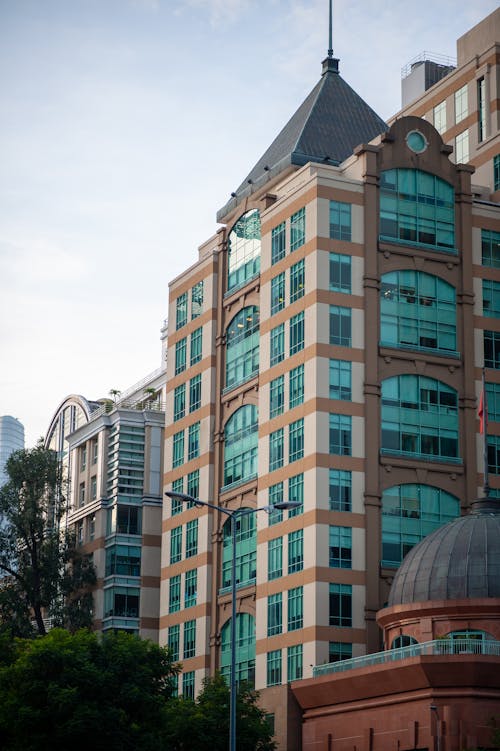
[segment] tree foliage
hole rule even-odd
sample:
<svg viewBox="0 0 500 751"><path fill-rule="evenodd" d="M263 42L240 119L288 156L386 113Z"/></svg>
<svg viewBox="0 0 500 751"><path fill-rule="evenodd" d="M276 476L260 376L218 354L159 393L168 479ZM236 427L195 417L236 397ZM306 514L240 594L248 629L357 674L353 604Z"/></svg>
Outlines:
<svg viewBox="0 0 500 751"><path fill-rule="evenodd" d="M100 636L87 630L82 630L73 635L62 629L54 629L41 639L17 640L14 652L0 660L0 736L4 751L79 751L90 747L96 751L124 751L139 749L143 751L160 751L169 747L165 743L168 700L172 690L172 678L179 670L173 665L169 651L138 637L121 632Z"/></svg>
<svg viewBox="0 0 500 751"><path fill-rule="evenodd" d="M37 634L45 634L44 616L48 616L71 629L91 624L91 595L88 588L95 582L95 573L92 565L77 551L72 536L60 530L65 507L64 488L57 454L39 443L35 448L13 452L5 464L9 480L0 490L0 573L3 577L0 581L0 626L7 628L13 635L26 636L32 634L34 622Z"/></svg>
<svg viewBox="0 0 500 751"><path fill-rule="evenodd" d="M229 734L229 688L224 678L219 673L213 678L204 679L202 690L195 701L184 699L178 699L169 703L168 713L169 717L169 748L173 751L227 751ZM272 731L265 712L258 704L258 693L247 684L241 683L237 695L237 751L274 751L276 745L272 738Z"/></svg>

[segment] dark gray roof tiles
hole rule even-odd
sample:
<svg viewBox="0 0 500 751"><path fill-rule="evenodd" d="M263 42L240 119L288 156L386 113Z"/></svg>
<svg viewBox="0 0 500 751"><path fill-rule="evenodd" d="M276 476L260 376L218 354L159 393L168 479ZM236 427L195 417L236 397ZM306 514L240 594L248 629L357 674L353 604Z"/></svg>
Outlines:
<svg viewBox="0 0 500 751"><path fill-rule="evenodd" d="M355 147L371 140L388 129L387 125L342 78L338 72L338 60L328 57L323 64L323 73L321 79L256 164L236 191L236 196L218 212L217 219L222 220L241 198L251 192L252 186L259 186L270 176L278 174L291 164L301 166L309 162L326 162L332 164L339 164L352 154Z"/></svg>
<svg viewBox="0 0 500 751"><path fill-rule="evenodd" d="M426 537L407 554L398 570L391 587L388 606L416 602L471 598L500 598L500 509L492 501L489 506L476 510L445 525Z"/></svg>

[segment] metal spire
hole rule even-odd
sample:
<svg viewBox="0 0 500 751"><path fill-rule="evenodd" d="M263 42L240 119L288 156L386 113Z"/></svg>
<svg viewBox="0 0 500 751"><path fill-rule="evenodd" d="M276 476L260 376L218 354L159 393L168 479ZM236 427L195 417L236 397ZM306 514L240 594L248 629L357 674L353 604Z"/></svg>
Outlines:
<svg viewBox="0 0 500 751"><path fill-rule="evenodd" d="M327 55L328 59L333 57L332 32L332 0L329 0L329 46Z"/></svg>

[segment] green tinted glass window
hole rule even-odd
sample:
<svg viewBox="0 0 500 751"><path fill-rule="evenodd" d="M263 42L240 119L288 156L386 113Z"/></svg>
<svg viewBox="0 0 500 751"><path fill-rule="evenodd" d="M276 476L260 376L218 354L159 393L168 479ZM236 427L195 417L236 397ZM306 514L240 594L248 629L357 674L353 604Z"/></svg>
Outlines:
<svg viewBox="0 0 500 751"><path fill-rule="evenodd" d="M409 270L387 273L381 277L380 309L381 323L381 344L386 346L426 350L431 349L441 351L444 355L456 351L456 291L451 285L437 277L426 273Z"/></svg>
<svg viewBox="0 0 500 751"><path fill-rule="evenodd" d="M225 431L224 458L224 484L228 485L238 482L242 482L256 475L257 471L258 419L257 407L252 405L245 405L237 410L229 419L226 424Z"/></svg>
<svg viewBox="0 0 500 751"><path fill-rule="evenodd" d="M241 217L235 224L229 234L228 243L228 291L240 286L260 272L261 235L261 225L259 211L256 209L252 209Z"/></svg>
<svg viewBox="0 0 500 751"><path fill-rule="evenodd" d="M380 227L381 239L426 246L436 250L449 251L454 250L455 240L454 191L453 186L432 174L413 169L401 168L383 171L380 178Z"/></svg>
<svg viewBox="0 0 500 751"><path fill-rule="evenodd" d="M233 387L250 379L258 372L259 366L259 309L255 306L249 306L240 311L231 321L226 331L226 388Z"/></svg>
<svg viewBox="0 0 500 751"><path fill-rule="evenodd" d="M382 382L382 452L398 454L409 454L419 458L434 457L443 460L453 461L458 458L458 397L456 391L442 382L427 377L415 375L402 375L387 379Z"/></svg>
<svg viewBox="0 0 500 751"><path fill-rule="evenodd" d="M427 485L413 484L404 484L391 487L384 490L382 498L382 565L389 567L396 568L401 564L403 558L415 544L439 527L458 517L460 513L460 506L459 499L441 489Z"/></svg>

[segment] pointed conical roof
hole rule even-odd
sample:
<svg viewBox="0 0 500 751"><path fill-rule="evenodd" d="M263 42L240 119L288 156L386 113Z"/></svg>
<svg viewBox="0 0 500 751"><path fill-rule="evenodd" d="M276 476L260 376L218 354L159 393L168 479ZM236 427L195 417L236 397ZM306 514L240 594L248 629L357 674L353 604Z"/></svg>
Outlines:
<svg viewBox="0 0 500 751"><path fill-rule="evenodd" d="M242 198L269 178L278 174L290 165L302 166L309 162L339 164L352 154L355 147L372 139L388 129L387 125L342 78L338 71L338 59L326 58L321 79L256 164L239 187L230 202L218 212L217 219L221 220Z"/></svg>

